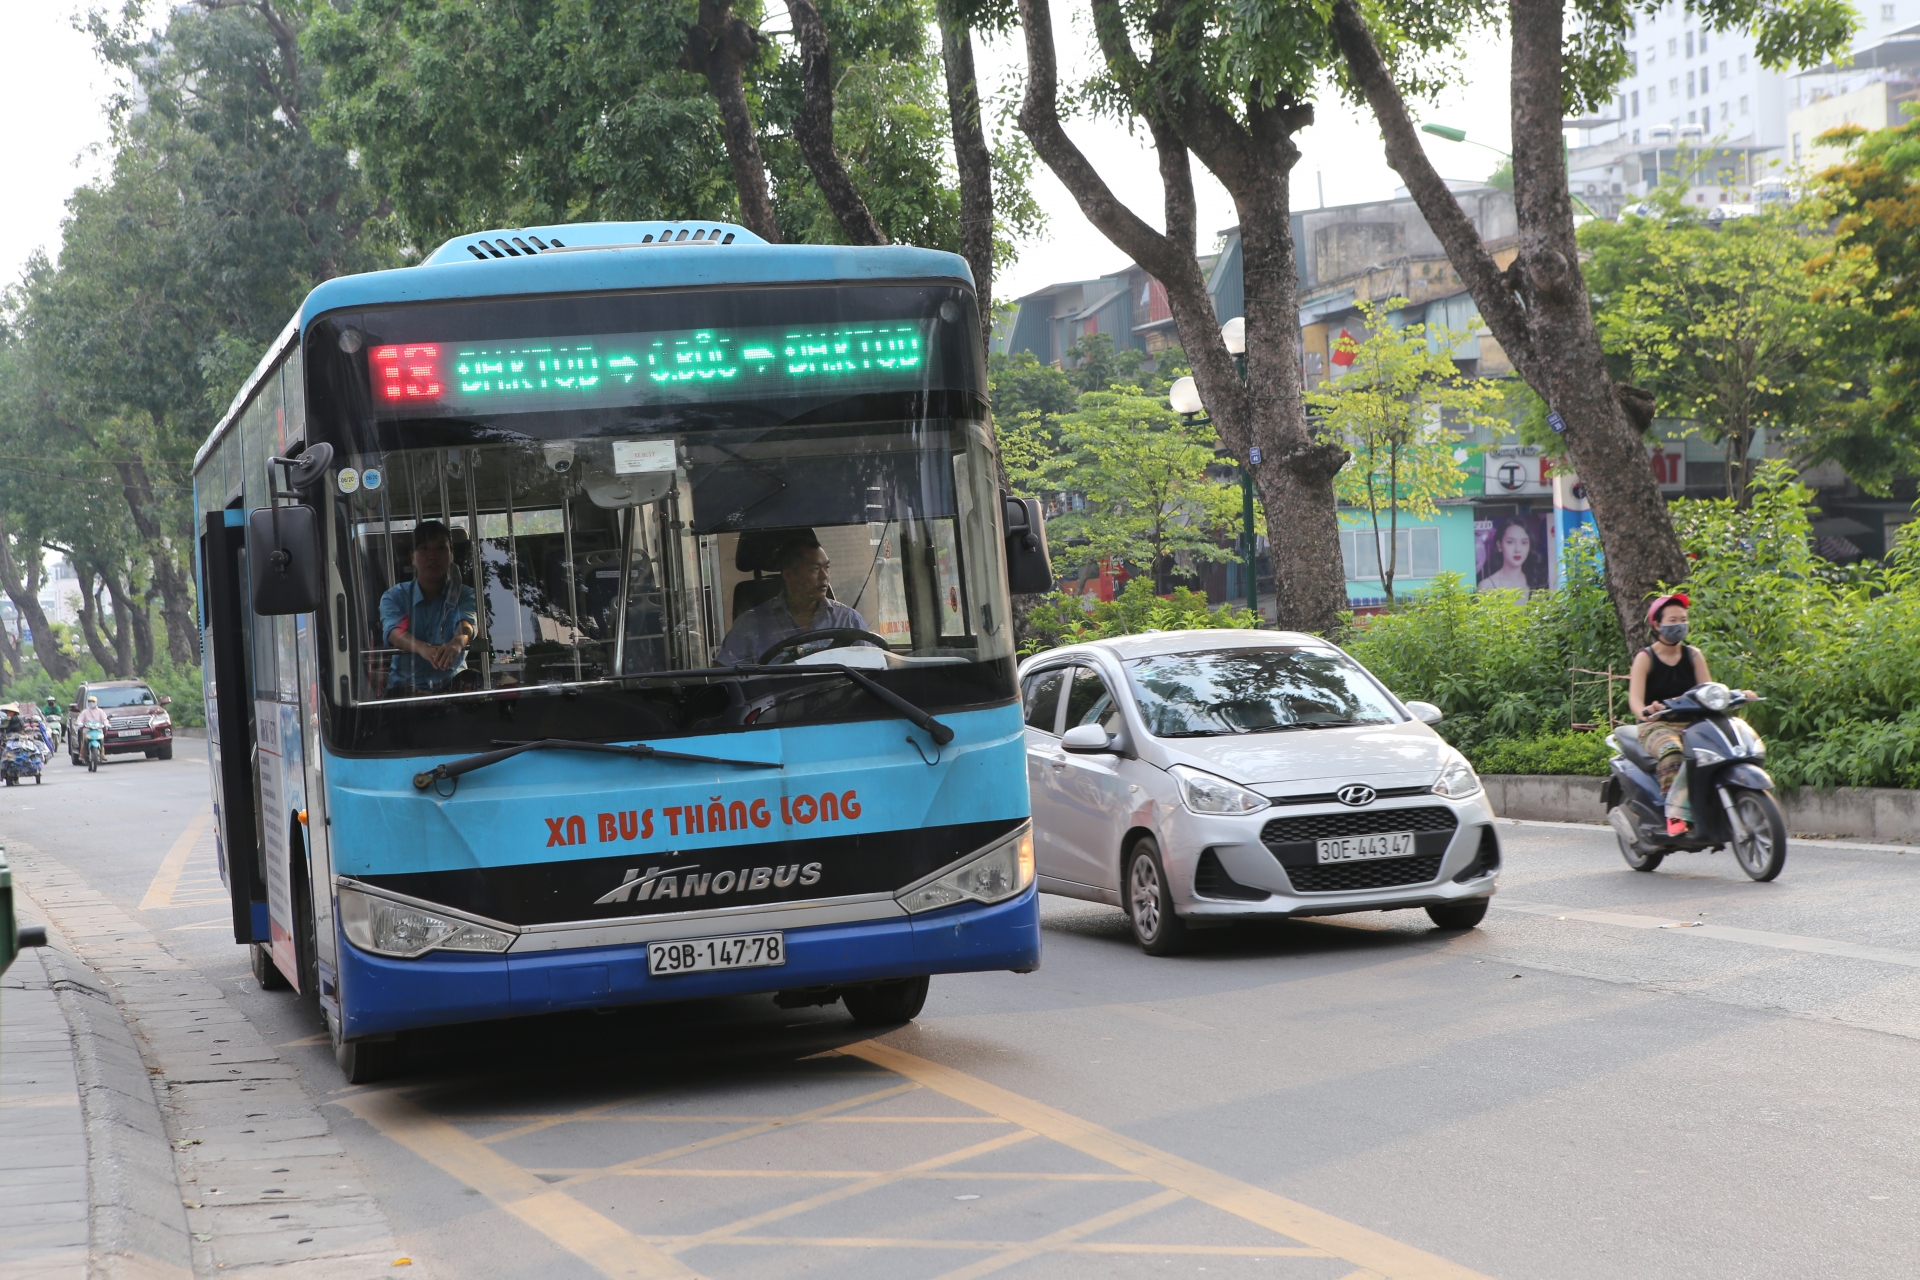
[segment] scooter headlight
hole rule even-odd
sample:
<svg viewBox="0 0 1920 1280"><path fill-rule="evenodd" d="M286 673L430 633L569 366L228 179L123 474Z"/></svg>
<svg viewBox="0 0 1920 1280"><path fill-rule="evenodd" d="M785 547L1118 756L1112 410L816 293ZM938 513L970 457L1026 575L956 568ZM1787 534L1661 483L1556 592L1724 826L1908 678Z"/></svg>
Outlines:
<svg viewBox="0 0 1920 1280"><path fill-rule="evenodd" d="M1717 682L1708 682L1698 687L1693 693L1695 700L1708 710L1714 712L1725 712L1731 704L1732 694L1728 686Z"/></svg>

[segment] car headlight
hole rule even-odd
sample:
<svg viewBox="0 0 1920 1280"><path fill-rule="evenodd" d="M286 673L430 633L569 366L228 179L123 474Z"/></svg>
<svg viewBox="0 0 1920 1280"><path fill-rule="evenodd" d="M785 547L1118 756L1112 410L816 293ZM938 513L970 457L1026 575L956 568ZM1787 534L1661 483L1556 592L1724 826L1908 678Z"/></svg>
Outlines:
<svg viewBox="0 0 1920 1280"><path fill-rule="evenodd" d="M169 727L170 723L170 715L165 712L157 712L149 718L149 728Z"/></svg>
<svg viewBox="0 0 1920 1280"><path fill-rule="evenodd" d="M1032 828L1028 826L1015 838L1008 840L928 883L901 894L897 900L908 913L918 913L969 901L990 904L1008 900L1023 891L1033 883L1035 868Z"/></svg>
<svg viewBox="0 0 1920 1280"><path fill-rule="evenodd" d="M1168 771L1177 780L1185 806L1194 813L1210 815L1241 815L1269 807L1271 803L1268 799L1246 788L1192 767L1175 764Z"/></svg>
<svg viewBox="0 0 1920 1280"><path fill-rule="evenodd" d="M1440 776L1431 789L1436 794L1453 799L1464 799L1477 793L1483 788L1479 778L1465 757L1455 755L1443 765Z"/></svg>
<svg viewBox="0 0 1920 1280"><path fill-rule="evenodd" d="M506 951L516 935L410 904L366 894L342 885L338 893L341 926L349 941L361 950L398 958L415 958L434 950L498 953Z"/></svg>

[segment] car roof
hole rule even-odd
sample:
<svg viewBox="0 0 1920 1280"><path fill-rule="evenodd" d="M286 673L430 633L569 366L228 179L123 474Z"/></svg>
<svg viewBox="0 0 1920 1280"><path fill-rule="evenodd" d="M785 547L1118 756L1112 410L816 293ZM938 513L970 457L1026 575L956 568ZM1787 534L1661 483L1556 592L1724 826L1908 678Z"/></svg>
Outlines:
<svg viewBox="0 0 1920 1280"><path fill-rule="evenodd" d="M116 678L82 682L82 687L93 689L119 687L135 687L150 688L150 683L142 679L132 678Z"/></svg>
<svg viewBox="0 0 1920 1280"><path fill-rule="evenodd" d="M1034 663L1047 659L1064 659L1099 652L1120 661L1152 656L1200 651L1299 645L1326 648L1337 648L1319 637L1297 632L1221 628L1143 633L1092 641L1045 651L1028 660Z"/></svg>

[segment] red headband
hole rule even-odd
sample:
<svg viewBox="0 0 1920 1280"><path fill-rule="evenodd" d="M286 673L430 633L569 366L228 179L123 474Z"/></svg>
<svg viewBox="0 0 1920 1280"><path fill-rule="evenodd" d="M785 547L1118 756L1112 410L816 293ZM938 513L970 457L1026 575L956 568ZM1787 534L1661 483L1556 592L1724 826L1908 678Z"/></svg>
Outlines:
<svg viewBox="0 0 1920 1280"><path fill-rule="evenodd" d="M1670 604L1676 604L1689 609L1692 601L1684 592L1676 592L1658 597L1650 605L1647 614L1648 625L1656 625L1661 611Z"/></svg>

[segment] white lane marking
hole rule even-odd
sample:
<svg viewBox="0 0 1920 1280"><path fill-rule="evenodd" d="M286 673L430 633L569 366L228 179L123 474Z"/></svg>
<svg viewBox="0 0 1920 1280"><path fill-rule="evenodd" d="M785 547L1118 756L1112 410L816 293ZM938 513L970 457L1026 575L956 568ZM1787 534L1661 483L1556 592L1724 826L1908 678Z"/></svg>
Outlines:
<svg viewBox="0 0 1920 1280"><path fill-rule="evenodd" d="M1920 952L1775 932L1617 912L1589 910L1495 899L1492 905L1498 909L1540 916L1641 929L1686 929L1688 935L1807 953L1829 955L1920 968Z"/></svg>

